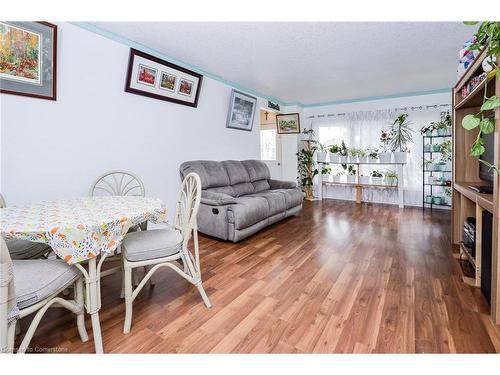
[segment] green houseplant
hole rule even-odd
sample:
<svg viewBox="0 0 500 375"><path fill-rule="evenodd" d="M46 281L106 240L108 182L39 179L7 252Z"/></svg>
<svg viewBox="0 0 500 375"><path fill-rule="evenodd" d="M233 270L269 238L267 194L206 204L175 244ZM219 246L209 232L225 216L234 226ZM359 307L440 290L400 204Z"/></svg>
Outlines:
<svg viewBox="0 0 500 375"><path fill-rule="evenodd" d="M382 151L378 154L381 163L389 163L391 162L392 154L389 150L390 136L389 132L385 131L387 130L382 130L380 136L380 147Z"/></svg>
<svg viewBox="0 0 500 375"><path fill-rule="evenodd" d="M316 155L317 161L320 162L326 162L327 150L329 149L324 144L320 143L317 150Z"/></svg>
<svg viewBox="0 0 500 375"><path fill-rule="evenodd" d="M356 176L357 172L353 165L349 165L347 168L347 182L350 183L355 183L356 181Z"/></svg>
<svg viewBox="0 0 500 375"><path fill-rule="evenodd" d="M305 146L297 153L298 160L299 184L302 189L305 193L305 198L309 200L314 200L313 185L313 180L315 176L319 173L315 166L314 155L317 148L314 142L308 141L304 141Z"/></svg>
<svg viewBox="0 0 500 375"><path fill-rule="evenodd" d="M398 176L396 172L394 171L386 171L385 174L385 184L389 185L390 186L396 186L398 182Z"/></svg>
<svg viewBox="0 0 500 375"><path fill-rule="evenodd" d="M372 179L372 183L376 185L380 185L382 184L383 176L382 172L378 171L379 170L375 170L370 173Z"/></svg>
<svg viewBox="0 0 500 375"><path fill-rule="evenodd" d="M493 133L495 129L495 120L485 116L486 112L494 110L500 106L500 98L494 95L487 97L487 91L488 80L496 75L496 80L500 79L500 70L498 65L497 56L500 55L500 22L496 21L486 21L481 23L476 35L477 42L467 47L469 51L479 50L484 47L486 50L486 59L491 69L487 74L487 78L485 82L484 92L482 104L479 111L475 114L470 114L465 116L462 121L462 126L467 130L479 128L478 134L470 149L470 154L489 167L499 173L498 167L480 158L485 153L484 140L481 133L488 134ZM466 21L465 24L472 25L476 25L478 21Z"/></svg>
<svg viewBox="0 0 500 375"><path fill-rule="evenodd" d="M346 146L344 141L342 139L339 149L339 157L340 163L345 164L347 163L347 160L348 150Z"/></svg>
<svg viewBox="0 0 500 375"><path fill-rule="evenodd" d="M329 149L328 148L329 158L330 162L337 163L339 162L339 157L340 147L337 145L331 145Z"/></svg>
<svg viewBox="0 0 500 375"><path fill-rule="evenodd" d="M390 127L390 136L389 145L394 154L395 162L398 163L406 163L407 159L407 154L408 150L407 145L408 143L412 142L412 135L413 131L411 128L411 124L408 120L408 113L402 113L393 122Z"/></svg>
<svg viewBox="0 0 500 375"><path fill-rule="evenodd" d="M323 181L328 181L329 179L329 175L331 174L332 170L331 166L327 164L324 164L321 169L321 170Z"/></svg>

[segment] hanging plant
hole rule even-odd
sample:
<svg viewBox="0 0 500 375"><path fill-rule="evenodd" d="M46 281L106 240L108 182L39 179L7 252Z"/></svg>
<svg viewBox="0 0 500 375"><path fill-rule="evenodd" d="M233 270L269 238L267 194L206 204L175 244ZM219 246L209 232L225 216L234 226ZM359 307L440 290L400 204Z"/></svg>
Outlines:
<svg viewBox="0 0 500 375"><path fill-rule="evenodd" d="M468 131L479 127L479 131L476 139L472 145L470 150L470 154L489 167L499 173L498 167L480 158L485 153L484 140L481 135L493 133L495 129L495 119L485 117L485 112L493 110L500 106L500 99L494 95L489 97L487 95L487 90L488 80L496 75L496 80L500 79L500 70L496 58L500 53L500 22L489 22L482 22L476 34L475 34L477 41L466 48L470 51L478 50L484 47L486 50L486 60L492 68L487 74L487 78L485 82L483 101L479 112L475 114L470 114L465 116L462 121L462 126ZM475 25L479 22L463 22L468 25Z"/></svg>

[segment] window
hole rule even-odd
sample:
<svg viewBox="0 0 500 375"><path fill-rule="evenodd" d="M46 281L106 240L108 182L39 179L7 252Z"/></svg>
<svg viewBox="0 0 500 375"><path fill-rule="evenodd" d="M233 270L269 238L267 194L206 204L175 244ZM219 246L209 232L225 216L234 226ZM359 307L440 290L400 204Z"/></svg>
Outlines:
<svg viewBox="0 0 500 375"><path fill-rule="evenodd" d="M266 129L260 131L261 155L261 160L276 160L276 129Z"/></svg>

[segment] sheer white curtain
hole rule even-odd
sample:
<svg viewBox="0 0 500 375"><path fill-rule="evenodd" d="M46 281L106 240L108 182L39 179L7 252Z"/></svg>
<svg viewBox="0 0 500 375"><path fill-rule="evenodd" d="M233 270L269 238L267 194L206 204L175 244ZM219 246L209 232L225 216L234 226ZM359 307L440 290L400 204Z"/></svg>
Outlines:
<svg viewBox="0 0 500 375"><path fill-rule="evenodd" d="M380 145L379 139L381 130L387 128L403 110L382 110L351 112L323 118L313 119L312 125L318 137L319 142L327 145L339 144L343 139L348 147L364 148L368 147L379 149ZM405 205L422 206L422 137L419 132L423 125L431 122L440 120L441 111L437 109L419 109L406 111L409 115L408 119L414 132L413 141L409 146L408 162L404 168ZM397 189L387 189L369 188L363 190L363 200L366 201L397 204ZM339 199L354 199L354 188L343 186L327 186L324 192L325 197ZM360 167L360 174L367 175L374 170L386 171L395 168L391 166L377 165L365 165Z"/></svg>

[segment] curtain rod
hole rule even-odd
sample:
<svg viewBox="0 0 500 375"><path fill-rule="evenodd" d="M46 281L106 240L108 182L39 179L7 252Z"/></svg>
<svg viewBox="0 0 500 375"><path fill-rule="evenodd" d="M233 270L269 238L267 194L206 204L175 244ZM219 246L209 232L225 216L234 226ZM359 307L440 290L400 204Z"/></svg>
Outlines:
<svg viewBox="0 0 500 375"><path fill-rule="evenodd" d="M407 107L398 107L390 109L382 109L370 110L375 111L382 110L380 111L389 110L400 111L404 111L413 110L411 111L420 110L437 109L447 107L451 107L451 104L436 104L432 105L411 106ZM310 119L319 118L339 116L345 116L349 113L367 112L371 111L369 110L365 111L362 110L358 111L345 112L325 114L307 116L306 118Z"/></svg>

